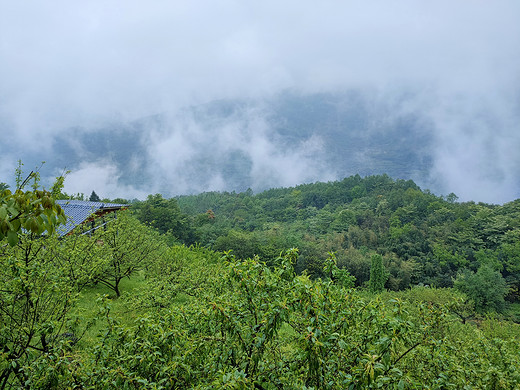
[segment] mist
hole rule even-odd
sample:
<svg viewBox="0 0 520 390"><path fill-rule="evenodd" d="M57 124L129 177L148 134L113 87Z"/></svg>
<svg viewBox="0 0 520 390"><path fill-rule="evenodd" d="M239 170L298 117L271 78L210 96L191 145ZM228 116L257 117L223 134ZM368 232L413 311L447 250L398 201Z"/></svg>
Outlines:
<svg viewBox="0 0 520 390"><path fill-rule="evenodd" d="M42 159L48 161L43 173L50 179L67 168L66 192L90 194L92 190L105 197L142 198L157 191L169 195L215 190L257 190L306 182L339 179L363 169L364 160L373 164L374 150L357 150L352 170L331 159L330 142L320 126L287 139L282 116L272 115L286 90L299 97L359 91L363 97L364 110L369 114L364 125L351 131L363 131L367 138L382 136L401 121L415 119L409 135L411 152L428 157L427 172L409 177L439 194L456 193L460 199L501 203L520 197L520 29L520 4L515 1L440 1L429 4L411 1L383 2L326 1L319 4L307 1L247 3L198 1L156 2L123 1L78 3L29 1L0 3L0 181L10 182L17 160L22 158L29 170ZM215 102L230 102L241 107L215 113L197 110ZM117 136L117 141L105 141L104 135ZM301 112L313 112L310 106Z"/></svg>

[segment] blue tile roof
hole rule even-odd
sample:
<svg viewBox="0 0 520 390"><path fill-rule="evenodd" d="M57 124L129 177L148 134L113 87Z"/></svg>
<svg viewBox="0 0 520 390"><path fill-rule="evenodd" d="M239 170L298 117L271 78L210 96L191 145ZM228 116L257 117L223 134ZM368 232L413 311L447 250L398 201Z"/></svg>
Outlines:
<svg viewBox="0 0 520 390"><path fill-rule="evenodd" d="M70 200L59 200L55 202L60 205L64 211L68 221L65 224L58 226L56 230L61 237L69 233L77 226L83 223L93 214L105 211L115 211L130 205L121 204L97 202Z"/></svg>

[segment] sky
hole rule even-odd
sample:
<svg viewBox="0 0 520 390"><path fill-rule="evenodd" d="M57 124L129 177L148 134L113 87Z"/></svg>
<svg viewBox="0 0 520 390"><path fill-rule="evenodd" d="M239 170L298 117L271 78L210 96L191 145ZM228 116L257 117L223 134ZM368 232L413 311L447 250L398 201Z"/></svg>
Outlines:
<svg viewBox="0 0 520 390"><path fill-rule="evenodd" d="M410 0L324 1L264 1L260 2L192 0L184 1L93 0L86 2L28 0L21 2L0 0L0 178L11 175L17 160L42 151L51 154L55 143L73 127L89 130L216 100L241 98L256 99L268 98L285 90L296 90L303 94L364 89L390 100L408 91L413 95L398 110L417 113L433 123L433 165L429 178L445 193L455 192L460 199L501 203L520 197L520 22L520 3L515 0L414 1ZM277 168L266 172L287 171L274 184L291 185L310 180L331 179L322 171L305 169L314 165L310 154L292 155L278 149L267 128L260 131L261 139L252 139L247 129L236 129L231 138L244 137L252 149L242 148L259 162L252 168L265 176L268 162L276 161ZM137 187L117 188L111 179L119 174L108 160L101 160L75 166L66 183L68 192L86 192L94 186L109 196L145 196ZM187 180L181 171L172 171L193 146L197 132L171 131L162 142L147 136L149 158L155 158L169 143L180 151L169 164L167 155L159 168L181 183ZM211 184L201 190L225 189L225 178L215 177ZM319 149L319 140L308 148Z"/></svg>

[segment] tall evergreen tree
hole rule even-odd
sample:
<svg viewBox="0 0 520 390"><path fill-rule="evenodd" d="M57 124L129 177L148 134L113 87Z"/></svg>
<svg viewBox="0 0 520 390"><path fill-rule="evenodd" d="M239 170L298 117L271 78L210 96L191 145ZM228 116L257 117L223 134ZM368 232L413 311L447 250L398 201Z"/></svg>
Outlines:
<svg viewBox="0 0 520 390"><path fill-rule="evenodd" d="M384 288L388 275L384 266L382 256L378 254L374 254L371 258L371 265L370 272L369 287L370 291L377 293L378 292L383 292Z"/></svg>
<svg viewBox="0 0 520 390"><path fill-rule="evenodd" d="M95 192L96 191L92 191L92 192L89 198L89 201L94 202L100 202L101 199L99 197Z"/></svg>

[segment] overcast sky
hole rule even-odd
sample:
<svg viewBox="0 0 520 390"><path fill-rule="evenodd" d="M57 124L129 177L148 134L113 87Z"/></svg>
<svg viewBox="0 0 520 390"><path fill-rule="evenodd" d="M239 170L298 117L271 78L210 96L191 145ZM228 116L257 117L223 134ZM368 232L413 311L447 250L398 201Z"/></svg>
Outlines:
<svg viewBox="0 0 520 390"><path fill-rule="evenodd" d="M110 121L128 120L185 106L223 98L268 96L286 89L310 92L368 88L389 96L411 89L418 98L401 109L419 112L434 121L436 145L433 175L443 182L443 187L465 199L502 202L519 197L520 163L520 2L495 0L379 1L223 1L160 1L111 0L74 2L70 1L0 1L0 174L4 175L16 160L32 150L51 147L52 141L70 126L94 127Z"/></svg>

